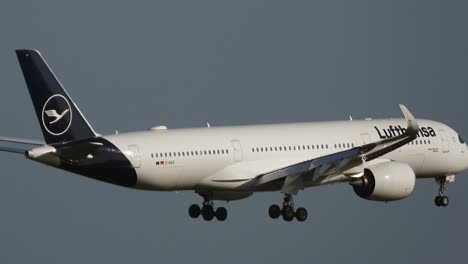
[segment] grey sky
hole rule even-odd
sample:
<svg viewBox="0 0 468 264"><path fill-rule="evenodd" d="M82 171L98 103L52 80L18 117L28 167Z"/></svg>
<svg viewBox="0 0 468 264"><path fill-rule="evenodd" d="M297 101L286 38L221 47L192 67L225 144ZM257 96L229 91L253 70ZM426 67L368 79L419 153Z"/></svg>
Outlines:
<svg viewBox="0 0 468 264"><path fill-rule="evenodd" d="M10 1L0 4L0 121L0 135L41 139L42 137L14 52L16 48L38 48L95 129L102 134L143 129L162 124L171 128L202 126L208 121L214 126L227 125L328 120L373 117L400 117L398 103L405 103L417 117L439 120L468 136L468 125L465 119L468 77L468 30L467 1L144 1L78 1ZM403 201L386 204L361 200L348 185L336 185L302 191L294 201L310 210L307 223L275 221L268 218L267 207L283 199L279 193L257 194L245 200L228 203L229 217L225 223L191 220L187 214L188 205L201 199L191 192L161 193L130 190L94 181L32 162L15 155L0 153L2 171L0 189L0 263L182 263L187 262L226 263L255 262L334 263L338 262L389 263L460 263L464 260L468 234L466 204L468 200L468 173L463 173L449 189L450 206L443 209L432 205L437 187L432 180L418 180L413 196Z"/></svg>

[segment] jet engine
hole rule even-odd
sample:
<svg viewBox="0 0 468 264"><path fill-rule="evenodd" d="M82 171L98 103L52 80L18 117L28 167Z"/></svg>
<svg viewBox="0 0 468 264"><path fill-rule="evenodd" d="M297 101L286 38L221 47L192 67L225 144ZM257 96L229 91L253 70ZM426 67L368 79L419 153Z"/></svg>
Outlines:
<svg viewBox="0 0 468 264"><path fill-rule="evenodd" d="M390 161L377 164L364 169L364 174L361 178L354 180L350 183L353 187L355 193L360 197L364 199L378 201L390 201L399 200L408 197L413 191L415 185L416 177L414 172L408 164Z"/></svg>

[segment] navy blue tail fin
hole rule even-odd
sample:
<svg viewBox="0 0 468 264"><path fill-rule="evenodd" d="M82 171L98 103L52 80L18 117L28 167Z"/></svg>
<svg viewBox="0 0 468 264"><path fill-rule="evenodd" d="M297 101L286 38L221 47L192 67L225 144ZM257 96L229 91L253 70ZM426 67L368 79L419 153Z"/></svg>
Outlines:
<svg viewBox="0 0 468 264"><path fill-rule="evenodd" d="M62 86L38 51L34 50L15 50L32 100L43 135L47 144L57 143L95 137L96 134Z"/></svg>

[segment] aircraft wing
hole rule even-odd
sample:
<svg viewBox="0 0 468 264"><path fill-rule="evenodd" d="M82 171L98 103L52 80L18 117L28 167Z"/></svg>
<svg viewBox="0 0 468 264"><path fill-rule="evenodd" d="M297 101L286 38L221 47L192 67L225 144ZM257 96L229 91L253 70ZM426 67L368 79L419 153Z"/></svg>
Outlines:
<svg viewBox="0 0 468 264"><path fill-rule="evenodd" d="M403 146L416 138L419 128L415 118L404 105L399 105L407 122L407 128L405 132L398 136L367 144L343 151L316 158L288 166L260 175L251 180L249 184L260 185L281 179L285 179L281 192L295 195L299 190L303 188L302 182L304 177L312 177L312 179L319 179L325 176L342 174L347 171L364 163L375 159Z"/></svg>

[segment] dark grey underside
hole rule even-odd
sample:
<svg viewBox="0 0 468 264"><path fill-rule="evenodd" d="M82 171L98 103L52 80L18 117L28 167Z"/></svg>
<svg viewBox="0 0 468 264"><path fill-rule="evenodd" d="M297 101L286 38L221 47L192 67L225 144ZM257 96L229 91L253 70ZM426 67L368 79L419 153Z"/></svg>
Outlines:
<svg viewBox="0 0 468 264"><path fill-rule="evenodd" d="M105 139L99 137L88 139L75 141L67 143L51 145L59 151L66 148L70 149L74 147L79 148L80 145L89 143L90 142L103 144L89 153L93 158L86 158L87 154L84 157L72 159L72 158L61 159L59 168L65 170L81 175L97 180L125 187L132 187L136 185L137 181L137 177L136 172L131 163L127 158L116 146Z"/></svg>

